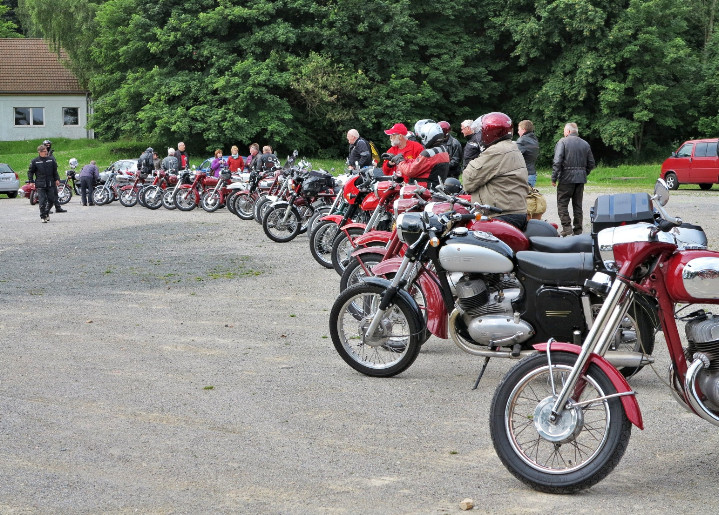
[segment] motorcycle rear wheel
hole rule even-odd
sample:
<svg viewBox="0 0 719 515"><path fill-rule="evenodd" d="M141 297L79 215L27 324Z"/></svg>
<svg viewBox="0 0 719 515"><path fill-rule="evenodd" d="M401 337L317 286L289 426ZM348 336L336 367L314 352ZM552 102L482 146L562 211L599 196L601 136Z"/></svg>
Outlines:
<svg viewBox="0 0 719 515"><path fill-rule="evenodd" d="M229 212L230 212L235 215L237 215L235 208L234 202L237 191L233 191L228 194L225 199L225 204Z"/></svg>
<svg viewBox="0 0 719 515"><path fill-rule="evenodd" d="M65 183L61 183L61 184L58 188L58 196L57 200L59 204L64 205L68 203L72 197L72 189L69 185Z"/></svg>
<svg viewBox="0 0 719 515"><path fill-rule="evenodd" d="M31 205L36 205L39 201L39 197L37 191L38 190L33 190L30 194L30 196L29 201Z"/></svg>
<svg viewBox="0 0 719 515"><path fill-rule="evenodd" d="M342 292L334 302L330 315L330 333L335 348L345 362L354 369L368 376L381 377L390 377L398 374L410 367L417 357L421 346L420 337L423 331L412 306L400 296L395 297L392 304L384 314L378 329L379 335L371 339L366 337L365 331L377 310L385 288L375 284L361 283Z"/></svg>
<svg viewBox="0 0 719 515"><path fill-rule="evenodd" d="M300 232L302 222L300 214L296 206L283 205L273 206L268 207L263 216L263 229L266 235L272 240L279 243L284 243L293 240ZM284 217L287 216L287 220L283 222Z"/></svg>
<svg viewBox="0 0 719 515"><path fill-rule="evenodd" d="M175 193L174 189L169 188L163 191L161 200L162 206L169 210L174 210L176 207L174 199L174 193Z"/></svg>
<svg viewBox="0 0 719 515"><path fill-rule="evenodd" d="M237 216L243 220L252 220L254 217L254 210L256 203L256 199L250 193L244 192L234 195L234 209Z"/></svg>
<svg viewBox="0 0 719 515"><path fill-rule="evenodd" d="M339 229L338 225L334 222L329 220L322 220L316 223L310 234L309 240L310 250L313 257L319 264L326 268L332 268L332 258L331 260L332 245Z"/></svg>
<svg viewBox="0 0 719 515"><path fill-rule="evenodd" d="M564 352L551 352L551 370L545 353L536 354L523 359L510 370L495 391L490 410L490 431L495 450L506 468L521 481L538 491L557 494L573 493L590 487L605 478L619 462L627 447L631 433L631 424L626 415L620 399L616 397L596 401L585 406L569 408L562 413L558 422L553 423L548 420L552 405L578 356ZM580 378L585 384L577 401L596 399L618 393L609 378L597 365L592 364ZM553 392L551 378L556 388Z"/></svg>

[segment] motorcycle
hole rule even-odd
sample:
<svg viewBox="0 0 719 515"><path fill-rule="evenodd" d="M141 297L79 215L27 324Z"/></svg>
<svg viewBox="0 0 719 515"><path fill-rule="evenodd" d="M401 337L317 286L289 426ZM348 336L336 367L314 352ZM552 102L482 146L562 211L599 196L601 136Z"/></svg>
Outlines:
<svg viewBox="0 0 719 515"><path fill-rule="evenodd" d="M214 212L226 204L228 194L232 191L228 187L232 182L231 174L227 168L223 167L218 180L214 187L205 191L202 195L200 201L200 206L207 212Z"/></svg>
<svg viewBox="0 0 719 515"><path fill-rule="evenodd" d="M93 200L96 205L101 205L108 204L119 198L117 184L117 172L111 172L108 176L107 180L102 184L95 187L93 191Z"/></svg>
<svg viewBox="0 0 719 515"><path fill-rule="evenodd" d="M75 195L80 195L80 190L78 182L76 178L76 172L77 162L74 158L70 160L70 169L65 171L66 177L63 181L62 179L58 191L58 204L64 205L68 203L72 197L74 191Z"/></svg>
<svg viewBox="0 0 719 515"><path fill-rule="evenodd" d="M131 183L123 186L119 188L119 202L125 207L134 207L138 202L139 198L139 194L145 183L149 175L141 172L138 170L135 174Z"/></svg>
<svg viewBox="0 0 719 515"><path fill-rule="evenodd" d="M181 186L186 185L190 186L193 182L190 170L185 169L178 171L177 180L172 188L169 187L165 189L162 195L162 206L169 210L173 210L176 208L175 199L175 195Z"/></svg>
<svg viewBox="0 0 719 515"><path fill-rule="evenodd" d="M35 184L33 181L26 181L24 185L17 191L20 197L28 198L31 205L35 205L38 203L39 199Z"/></svg>
<svg viewBox="0 0 719 515"><path fill-rule="evenodd" d="M163 170L157 170L152 183L141 188L138 193L138 202L145 207L152 210L159 209L163 204L163 196L166 190L171 186L177 184L178 178L176 172L172 171L167 172Z"/></svg>
<svg viewBox="0 0 719 515"><path fill-rule="evenodd" d="M666 183L658 179L653 198L662 217L655 224L645 223L608 228L597 233L598 250L606 268L616 276L598 273L585 283L585 289L599 291L607 297L591 328L584 338L577 330L569 340L551 338L534 346L534 353L517 363L506 375L495 392L490 408L490 430L495 450L506 468L520 480L536 490L553 493L571 493L591 487L609 474L619 462L627 447L633 426L643 429L642 415L634 391L613 365L609 356L615 330L620 326L634 299L641 295L653 297L658 304L658 313L670 356L669 383L674 397L684 408L715 425L719 425L719 358L716 335L719 331L719 319L701 309L683 317L687 344L683 346L676 323L675 304L719 304L719 252L705 249L682 248L674 235L682 220L670 216L664 209L669 193Z"/></svg>

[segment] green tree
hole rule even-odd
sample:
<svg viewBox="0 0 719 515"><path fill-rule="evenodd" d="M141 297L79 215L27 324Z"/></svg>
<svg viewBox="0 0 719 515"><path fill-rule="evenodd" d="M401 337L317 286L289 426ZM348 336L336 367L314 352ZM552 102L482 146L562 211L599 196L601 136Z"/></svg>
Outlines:
<svg viewBox="0 0 719 515"><path fill-rule="evenodd" d="M19 28L17 24L14 20L13 13L9 5L4 5L6 2L0 2L0 38L18 38L23 36L18 30Z"/></svg>

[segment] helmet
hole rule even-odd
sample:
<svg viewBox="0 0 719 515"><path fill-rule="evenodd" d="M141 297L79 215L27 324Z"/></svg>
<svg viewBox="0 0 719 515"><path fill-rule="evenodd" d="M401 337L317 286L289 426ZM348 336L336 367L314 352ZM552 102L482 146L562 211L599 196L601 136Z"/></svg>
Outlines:
<svg viewBox="0 0 719 515"><path fill-rule="evenodd" d="M451 125L446 121L440 121L439 124L443 131L445 135L448 135L450 131L451 127Z"/></svg>
<svg viewBox="0 0 719 515"><path fill-rule="evenodd" d="M449 194L456 195L462 191L462 184L457 178L449 177L444 181L444 191Z"/></svg>
<svg viewBox="0 0 719 515"><path fill-rule="evenodd" d="M145 152L150 154L154 153L154 152L153 148L149 147L148 147Z"/></svg>
<svg viewBox="0 0 719 515"><path fill-rule="evenodd" d="M78 162L76 158L71 158L69 161L69 163L70 167L75 168L78 166Z"/></svg>
<svg viewBox="0 0 719 515"><path fill-rule="evenodd" d="M513 131L512 121L506 114L498 112L492 112L481 117L481 128L482 142L485 148L490 146L498 141L512 137Z"/></svg>
<svg viewBox="0 0 719 515"><path fill-rule="evenodd" d="M428 123L435 123L434 120L430 119L421 119L423 120L418 120L415 124L414 129L414 133L419 137L420 137L421 131L422 126Z"/></svg>
<svg viewBox="0 0 719 515"><path fill-rule="evenodd" d="M52 144L53 143L49 140L47 139L43 141L43 145L47 146L51 146Z"/></svg>
<svg viewBox="0 0 719 515"><path fill-rule="evenodd" d="M431 148L437 144L441 143L445 139L445 135L440 125L434 122L428 122L421 126L418 134L423 145L427 148Z"/></svg>

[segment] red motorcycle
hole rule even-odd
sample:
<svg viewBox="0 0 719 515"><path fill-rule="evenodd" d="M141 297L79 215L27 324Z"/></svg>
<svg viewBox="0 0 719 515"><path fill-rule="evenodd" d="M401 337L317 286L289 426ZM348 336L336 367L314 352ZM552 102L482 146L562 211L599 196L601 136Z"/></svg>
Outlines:
<svg viewBox="0 0 719 515"><path fill-rule="evenodd" d="M138 170L132 177L132 182L119 188L119 202L125 207L133 207L138 203L139 193L146 181L149 174L142 173Z"/></svg>
<svg viewBox="0 0 719 515"><path fill-rule="evenodd" d="M218 183L218 179L214 177L208 177L207 173L198 171L195 175L194 179L191 184L181 184L174 193L174 203L176 208L182 211L190 211L199 205L201 197L206 189L214 187Z"/></svg>
<svg viewBox="0 0 719 515"><path fill-rule="evenodd" d="M157 170L154 175L154 178L152 183L141 188L138 194L138 202L151 210L159 209L163 204L163 195L168 188L177 184L179 175L161 170Z"/></svg>
<svg viewBox="0 0 719 515"><path fill-rule="evenodd" d="M592 486L608 475L619 462L627 447L633 425L643 430L642 417L634 391L607 358L614 334L638 295L653 296L658 303L658 313L670 356L669 383L675 398L684 408L715 425L719 425L719 359L716 340L719 329L719 319L701 309L684 316L687 347L683 346L675 319L675 304L719 304L719 251L680 249L674 233L682 221L668 215L662 207L668 199L668 187L660 178L653 198L661 214L657 224L642 223L604 229L596 235L600 254L607 268L616 274L614 280L607 274L596 274L585 286L605 294L606 299L584 341L576 332L572 342L550 339L534 346L535 353L521 361L509 371L495 392L490 411L490 429L495 450L508 470L524 483L539 491L554 493L572 493Z"/></svg>
<svg viewBox="0 0 719 515"><path fill-rule="evenodd" d="M39 202L38 194L36 188L35 183L31 181L26 181L24 185L17 191L20 197L28 198L31 205L35 205Z"/></svg>
<svg viewBox="0 0 719 515"><path fill-rule="evenodd" d="M214 187L205 191L202 195L200 203L202 209L208 212L213 212L225 205L228 196L232 191L227 187L232 183L231 174L228 169L223 168L221 172L218 180Z"/></svg>

